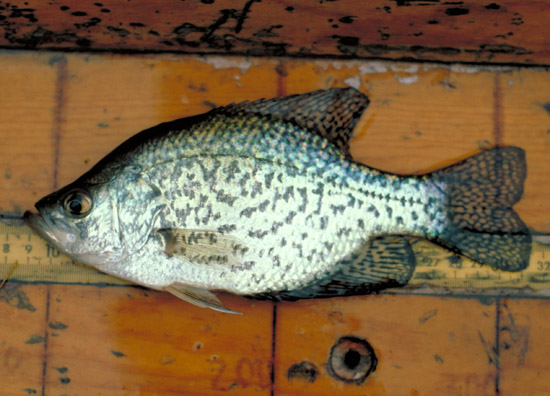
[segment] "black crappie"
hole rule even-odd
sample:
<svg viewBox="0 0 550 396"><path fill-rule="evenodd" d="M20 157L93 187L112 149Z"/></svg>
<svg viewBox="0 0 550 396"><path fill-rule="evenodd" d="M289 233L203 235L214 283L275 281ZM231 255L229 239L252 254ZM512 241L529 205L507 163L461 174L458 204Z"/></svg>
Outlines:
<svg viewBox="0 0 550 396"><path fill-rule="evenodd" d="M243 295L288 299L323 297L359 294L407 284L415 268L415 258L408 241L410 237L423 237L485 265L513 272L527 267L530 251L530 234L511 206L521 198L526 171L524 151L514 147L490 149L451 167L421 176L395 176L351 161L348 143L353 127L369 103L367 97L351 88L325 90L281 98L230 105L200 115L158 125L126 141L75 182L37 202L38 215L27 212L24 218L36 231L74 259L108 273L151 288L168 291L191 303L229 312L211 291L220 290Z"/></svg>

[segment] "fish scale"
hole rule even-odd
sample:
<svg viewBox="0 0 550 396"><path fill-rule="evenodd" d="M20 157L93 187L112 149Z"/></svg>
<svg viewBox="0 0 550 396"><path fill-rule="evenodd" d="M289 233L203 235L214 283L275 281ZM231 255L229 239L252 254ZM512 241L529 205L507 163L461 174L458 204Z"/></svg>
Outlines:
<svg viewBox="0 0 550 396"><path fill-rule="evenodd" d="M259 298L286 299L326 297L360 294L405 285L412 277L416 264L410 238L424 238L492 267L515 271L527 267L530 251L530 234L511 207L521 198L525 176L525 157L522 150L514 147L491 149L445 169L421 176L396 176L351 161L349 141L353 128L370 101L355 89L332 89L285 97L231 105L200 115L158 125L124 142L79 179L36 203L39 214L25 213L26 221L42 236L76 260L144 286L167 291L193 304L232 313L211 292L221 290Z"/></svg>
<svg viewBox="0 0 550 396"><path fill-rule="evenodd" d="M238 128L230 127L227 132L218 126L230 124L221 116L195 126L195 133L207 133L213 137L202 139L201 149L209 154L199 162L191 146L191 155L183 154L175 160L153 167L149 172L151 178L162 191L170 191L173 185L188 186L188 178L193 179L195 191L222 191L233 199L229 201L216 199L213 193L203 201L197 193L184 189L187 195L175 200L160 214L156 227L215 230L233 228L232 235L251 249L242 261L255 263L248 269L237 268L229 269L199 267L188 274L178 269L168 269L165 276L186 284L248 294L297 288L315 279L326 277L334 271L334 267L346 254L365 242L368 235L390 233L422 236L424 230L434 230L434 222L422 208L430 198L442 202L442 194L426 181L402 178L373 172L358 164L349 164L338 150L327 148L326 141L291 125L270 124L264 119L249 120ZM413 192L418 199L423 198L422 204L416 204L419 216L413 220L414 210L405 211L401 200ZM245 184L234 184L223 170L229 168L239 168ZM265 255L264 250L280 251L282 237L296 242L285 247L283 255ZM269 189L263 188L260 193L254 194L255 189L263 185L270 175L281 175L272 178ZM140 258L132 275L132 279L141 279ZM303 238L303 230L319 230L323 231ZM186 207L194 207L196 212L181 216ZM320 213L328 213L326 224L320 224ZM319 184L323 186L323 194L313 194ZM364 190L365 180L374 181L368 190ZM319 161L316 152L325 152L324 161ZM151 248L151 261L157 253L156 248ZM157 282L161 285L168 281L157 276ZM328 250L327 243L337 240L333 247ZM252 133L257 137L252 143L248 138ZM346 236L341 233L343 227L349 228ZM391 218L402 218L401 222L396 224ZM191 134L187 139L192 142L197 139ZM294 145L296 141L306 142L301 146ZM271 145L273 141L282 142L275 147ZM254 157L244 157L254 150ZM433 212L443 212L435 205ZM161 142L154 150L162 150ZM175 168L186 169L178 173ZM277 158L276 163L268 158ZM182 141L182 147L189 148Z"/></svg>

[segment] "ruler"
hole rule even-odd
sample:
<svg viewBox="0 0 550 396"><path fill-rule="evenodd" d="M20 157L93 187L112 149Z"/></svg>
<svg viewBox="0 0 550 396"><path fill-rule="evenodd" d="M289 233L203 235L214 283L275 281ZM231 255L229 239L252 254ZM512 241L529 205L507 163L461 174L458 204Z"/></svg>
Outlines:
<svg viewBox="0 0 550 396"><path fill-rule="evenodd" d="M27 226L14 226L0 223L0 278L25 282L42 282L88 284L130 284L127 281L102 273L95 269L76 262L62 253L56 248L39 236Z"/></svg>
<svg viewBox="0 0 550 396"><path fill-rule="evenodd" d="M532 294L532 292L549 292L537 294L550 296L550 245L537 242L532 243L531 254L528 267L520 272L510 272L498 270L491 267L479 264L462 256L456 255L427 241L420 241L413 244L413 249L416 255L417 262L415 271L409 284L417 286L427 285L439 288L467 290L471 291L493 289L514 289L525 294Z"/></svg>
<svg viewBox="0 0 550 396"><path fill-rule="evenodd" d="M417 260L416 269L409 284L413 289L423 285L458 292L494 289L511 289L528 292L547 290L550 297L550 245L534 242L528 268L519 272L507 272L493 269L452 253L427 241L419 240L412 243ZM37 235L28 226L16 226L0 223L0 278L25 282L49 282L60 283L122 285L131 283L124 280L116 278L74 261Z"/></svg>

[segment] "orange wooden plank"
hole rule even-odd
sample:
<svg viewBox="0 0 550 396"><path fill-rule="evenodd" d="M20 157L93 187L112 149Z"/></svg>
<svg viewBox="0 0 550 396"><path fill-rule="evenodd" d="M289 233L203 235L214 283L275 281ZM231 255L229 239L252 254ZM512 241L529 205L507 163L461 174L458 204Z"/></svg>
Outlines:
<svg viewBox="0 0 550 396"><path fill-rule="evenodd" d="M55 171L54 158L56 134L58 134L56 120L56 64L49 64L50 57L39 56L28 53L12 53L0 57L0 84L2 91L0 98L0 133L2 140L0 147L0 211L21 211L32 206L36 200L51 190Z"/></svg>
<svg viewBox="0 0 550 396"><path fill-rule="evenodd" d="M529 225L540 232L550 233L550 202L548 198L550 194L550 93L550 74L542 70L530 70L518 69L499 74L500 116L502 124L502 136L503 144L523 147L527 153L528 176L526 181L524 197L517 206L518 211Z"/></svg>
<svg viewBox="0 0 550 396"><path fill-rule="evenodd" d="M354 298L341 298L319 301L305 301L278 305L277 310L275 384L275 395L311 394L382 395L432 395L442 393L448 395L495 395L496 368L489 363L489 355L494 345L496 332L495 325L496 310L494 303L485 305L474 299L445 299L423 296L371 296ZM346 383L334 378L327 372L327 362L333 344L343 336L353 336L367 341L373 348L378 360L378 365L362 384ZM293 366L307 361L318 373L316 379L294 374Z"/></svg>
<svg viewBox="0 0 550 396"><path fill-rule="evenodd" d="M366 92L371 101L360 126L355 131L351 146L354 160L392 172L408 174L419 173L447 165L496 143L494 137L493 97L494 77L492 73L479 70L460 72L460 68L438 67L425 67L413 63L396 64L380 62L373 63L288 61L284 63L286 73L285 82L287 93L301 92L349 84Z"/></svg>
<svg viewBox="0 0 550 396"><path fill-rule="evenodd" d="M46 394L73 394L80 393L110 395L216 395L223 393L238 395L269 395L271 387L272 304L267 302L252 302L236 297L221 297L227 305L242 312L242 316L225 314L192 306L166 293L123 287L98 288L94 287L52 286L50 302L48 356L46 376Z"/></svg>
<svg viewBox="0 0 550 396"><path fill-rule="evenodd" d="M500 332L499 352L500 358L500 375L499 388L502 396L514 395L535 396L547 394L550 387L550 380L547 374L550 364L548 357L550 353L550 345L548 341L548 334L550 330L550 325L546 319L550 313L550 306L546 300L535 300L523 299L521 300L504 300L500 306L499 324Z"/></svg>
<svg viewBox="0 0 550 396"><path fill-rule="evenodd" d="M0 344L1 392L5 396L32 394L41 394L43 387L43 365L46 359L44 346L47 340L45 319L47 315L48 286L40 285L27 285L9 284L0 290Z"/></svg>
<svg viewBox="0 0 550 396"><path fill-rule="evenodd" d="M263 97L277 96L277 80L273 79L276 63L252 61L241 59L233 62L215 58L205 61L196 58L178 59L171 57L160 58L90 55L79 57L71 57L64 69L64 77L62 81L63 107L58 165L59 169L59 186L72 182L114 148L132 135L159 123L208 111L214 106Z"/></svg>
<svg viewBox="0 0 550 396"><path fill-rule="evenodd" d="M65 57L59 62L63 67L58 89L62 92L62 121L60 129L58 168L58 188L72 181L127 138L143 129L161 122L155 110L159 103L155 74L148 63L139 58L119 57L115 59L91 56L84 57ZM117 62L118 67L113 67L113 62Z"/></svg>
<svg viewBox="0 0 550 396"><path fill-rule="evenodd" d="M353 154L363 163L398 172L417 172L452 162L492 143L519 144L527 150L529 169L525 198L519 206L529 226L547 231L547 149L543 131L548 130L545 91L548 73L511 70L495 78L495 71L405 64L231 58L148 56L63 55L45 53L33 56L8 53L0 60L14 77L22 70L43 75L15 78L21 88L28 81L57 79L55 100L27 94L40 91L10 87L5 102L10 112L0 112L0 131L10 144L4 155L19 173L31 175L49 191L53 177L52 127L59 131L58 185L71 181L126 138L158 122L205 111L213 105L347 84L356 85L373 100L364 124L352 144ZM41 326L48 329L46 384L51 393L71 394L90 389L92 394L171 394L269 393L271 387L267 369L271 361L271 306L231 297L222 297L229 306L247 313L243 318L197 309L166 294L130 288L104 288L51 285L50 319ZM441 297L377 296L277 305L276 394L302 393L421 394L494 394L496 367L489 362L495 358L495 305L484 305L473 299L452 299ZM356 334L370 341L380 361L377 369L362 386L343 384L329 376L324 367L331 347L339 337ZM9 330L17 327L17 342L21 344L40 327L29 318L14 314L6 304ZM38 190L22 184L20 190L0 189L1 201L29 208ZM287 375L290 367L306 360L315 364L320 376L312 383ZM542 355L533 355L533 363L525 366L509 381L510 389L539 375ZM42 359L34 355L15 371L13 389L19 395L27 382L18 373L35 372ZM14 105L59 108L58 114L44 110L41 124ZM500 380L504 390L507 375L504 354ZM534 394L545 385L544 381L533 384ZM36 169L52 170L42 179ZM12 154L20 145L23 159ZM33 377L33 383L41 381L40 372ZM544 343L544 330L536 338ZM520 314L529 308L518 305ZM9 135L13 125L18 134ZM547 328L543 314L541 328Z"/></svg>
<svg viewBox="0 0 550 396"><path fill-rule="evenodd" d="M7 3L0 12L1 46L11 48L56 48L84 50L122 50L215 53L273 56L307 56L324 55L369 58L411 58L427 60L483 62L550 63L550 53L546 39L550 34L545 18L548 3L543 0L525 2L516 0L447 2L410 0L357 2L352 0L328 1L306 0L298 3L281 0L265 2L250 0L187 1L183 2L134 0L127 2L99 2L72 0L61 3L32 0L17 0Z"/></svg>

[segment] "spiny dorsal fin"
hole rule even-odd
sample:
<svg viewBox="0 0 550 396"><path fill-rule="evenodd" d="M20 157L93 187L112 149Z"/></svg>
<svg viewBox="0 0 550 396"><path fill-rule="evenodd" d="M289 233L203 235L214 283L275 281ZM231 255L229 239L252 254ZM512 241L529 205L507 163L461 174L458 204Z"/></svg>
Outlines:
<svg viewBox="0 0 550 396"><path fill-rule="evenodd" d="M416 263L415 256L407 237L395 235L389 235L370 240L339 262L335 273L327 274L325 278L314 280L300 289L285 291L274 294L265 294L249 296L253 298L281 300L292 300L308 298L322 298L340 296L358 295L376 292L386 288L405 286L412 276Z"/></svg>
<svg viewBox="0 0 550 396"><path fill-rule="evenodd" d="M165 290L177 297L194 305L204 308L208 308L225 313L240 314L242 313L227 309L221 301L217 298L215 294L205 289L197 288L178 283L174 283L166 287Z"/></svg>
<svg viewBox="0 0 550 396"><path fill-rule="evenodd" d="M369 99L362 93L352 88L334 88L325 90L320 90L302 94L270 99L262 99L252 102L246 102L229 105L218 110L223 113L232 115L245 113L271 116L291 122L302 128L316 133L330 141L345 153L349 155L349 141L354 127L369 103Z"/></svg>
<svg viewBox="0 0 550 396"><path fill-rule="evenodd" d="M170 256L182 256L193 263L196 264L212 266L237 266L241 264L241 258L249 250L232 236L209 230L183 229L167 228L157 230L164 238L166 243L165 252Z"/></svg>

